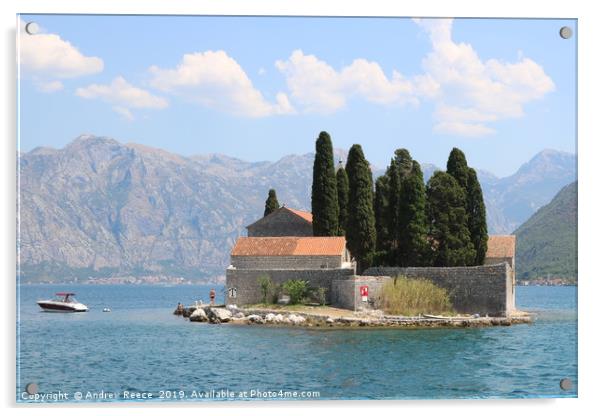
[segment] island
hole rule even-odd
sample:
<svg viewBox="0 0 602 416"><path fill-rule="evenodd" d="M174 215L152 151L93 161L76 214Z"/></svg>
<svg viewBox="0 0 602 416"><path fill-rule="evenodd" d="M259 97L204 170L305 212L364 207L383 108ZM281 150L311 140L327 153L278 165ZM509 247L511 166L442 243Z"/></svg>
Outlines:
<svg viewBox="0 0 602 416"><path fill-rule="evenodd" d="M312 327L469 327L532 322L532 315L515 309L515 257L516 237L512 235L488 235L482 191L475 170L469 167L462 151L454 147L450 153L447 172L436 171L425 186L420 166L405 149L398 149L387 172L373 183L371 170L360 145L352 145L345 167L341 161L335 170L331 138L323 131L316 141L312 191L312 213L280 204L275 189L269 189L263 217L247 226L247 236L238 237L230 253L230 263L226 271L225 300L222 306L208 305L178 306L175 313L196 322L289 325Z"/></svg>

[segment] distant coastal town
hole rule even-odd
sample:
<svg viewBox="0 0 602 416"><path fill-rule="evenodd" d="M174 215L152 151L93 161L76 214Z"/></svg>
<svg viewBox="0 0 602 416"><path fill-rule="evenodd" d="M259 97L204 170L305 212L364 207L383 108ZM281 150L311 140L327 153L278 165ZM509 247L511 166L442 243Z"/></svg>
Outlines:
<svg viewBox="0 0 602 416"><path fill-rule="evenodd" d="M162 286L212 284L223 284L225 281L225 276L218 276L211 278L200 280L193 280L180 277L157 275L150 275L146 276L119 276L97 277L85 279L50 280L37 282L29 282L23 283L28 285L35 284L78 284L101 285L153 285Z"/></svg>
<svg viewBox="0 0 602 416"><path fill-rule="evenodd" d="M538 278L536 279L518 281L516 285L525 286L577 286L577 279L557 278Z"/></svg>

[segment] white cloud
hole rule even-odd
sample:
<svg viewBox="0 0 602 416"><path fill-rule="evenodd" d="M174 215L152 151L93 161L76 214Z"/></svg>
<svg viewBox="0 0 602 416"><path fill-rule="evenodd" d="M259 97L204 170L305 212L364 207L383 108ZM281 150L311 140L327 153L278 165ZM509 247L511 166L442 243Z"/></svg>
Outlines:
<svg viewBox="0 0 602 416"><path fill-rule="evenodd" d="M413 19L428 35L433 50L422 60L422 73L407 77L396 71L387 76L379 64L363 59L356 59L349 65L337 70L326 62L313 55L306 55L300 50L294 50L287 60L278 60L275 65L285 77L293 103L306 112L332 113L344 107L351 98L356 97L380 105L388 106L431 102L435 103L434 122L434 131L439 133L475 137L496 133L490 124L499 120L524 116L524 104L540 99L555 89L554 83L539 64L524 56L523 52L519 50L517 62L509 63L496 59L482 60L470 44L454 42L452 38L453 19Z"/></svg>
<svg viewBox="0 0 602 416"><path fill-rule="evenodd" d="M436 132L474 137L495 133L494 129L484 124L503 119L522 117L524 113L524 105L532 101L540 99L555 89L555 85L540 65L519 53L519 61L515 63L508 63L495 59L483 61L470 44L454 42L452 38L452 19L415 19L415 21L429 36L433 49L423 60L422 65L425 72L424 76L431 80L433 93L429 98L435 101L437 110L434 115Z"/></svg>
<svg viewBox="0 0 602 416"><path fill-rule="evenodd" d="M203 106L247 117L262 117L279 114L289 114L295 112L283 91L277 94L275 103L268 102L259 90L254 87L252 82L236 60L220 50L192 53L184 55L181 62L173 69L163 69L156 66L149 68L152 77L150 84L159 90L180 95Z"/></svg>
<svg viewBox="0 0 602 416"><path fill-rule="evenodd" d="M113 106L113 110L119 114L125 119L128 121L132 121L134 120L134 116L131 111L127 108L118 106Z"/></svg>
<svg viewBox="0 0 602 416"><path fill-rule="evenodd" d="M134 86L127 82L123 77L119 76L114 79L110 84L92 84L86 87L78 88L75 93L77 96L88 99L101 99L107 102L127 108L140 108L161 109L168 106L168 101L164 98L156 96L145 90Z"/></svg>
<svg viewBox="0 0 602 416"><path fill-rule="evenodd" d="M338 69L318 57L295 49L287 59L275 61L275 66L284 76L288 92L278 92L269 100L256 87L238 62L223 51L209 51L186 54L175 68L149 67L150 85L163 92L180 96L206 107L245 117L262 117L303 112L330 114L343 108L354 98L382 106L418 105L421 101L434 103L433 128L436 133L475 137L496 133L492 123L506 119L524 117L525 105L539 99L555 89L554 83L541 66L518 51L516 62L507 62L497 59L482 60L470 44L454 41L452 37L453 19L413 19L428 36L433 49L422 59L422 73L406 76L395 70L387 75L379 63L360 58ZM103 70L103 60L97 57L86 56L70 43L56 34L27 35L20 28L19 47L22 72L33 80L38 90L49 93L63 89L62 79L98 73ZM76 90L76 95L88 99L100 99L111 104L116 112L126 119L133 120L132 109L143 108L161 109L168 106L167 100L130 84L122 77L117 77L109 84L92 84ZM261 77L267 73L262 66L258 73Z"/></svg>
<svg viewBox="0 0 602 416"><path fill-rule="evenodd" d="M168 101L164 98L156 96L145 90L134 86L127 82L124 78L119 76L114 79L110 84L92 84L86 87L78 88L75 93L79 97L87 99L99 99L114 105L112 109L128 120L133 120L134 117L131 111L132 108L141 109L162 109L168 107Z"/></svg>
<svg viewBox="0 0 602 416"><path fill-rule="evenodd" d="M344 107L349 99L356 95L376 104L403 104L416 101L413 96L414 86L399 73L394 71L392 77L388 78L378 64L364 59L357 59L347 66L338 71L325 62L312 55L306 55L300 50L295 50L286 61L278 60L275 65L285 76L287 84L293 99L304 107L306 112L331 113Z"/></svg>
<svg viewBox="0 0 602 416"><path fill-rule="evenodd" d="M295 111L289 100L287 95L285 93L279 92L276 96L276 106L273 108L277 108L278 114L291 114L295 113Z"/></svg>
<svg viewBox="0 0 602 416"><path fill-rule="evenodd" d="M446 134L450 134L468 137L479 137L492 134L496 131L480 123L467 123L459 121L441 121L434 126L433 130L438 133Z"/></svg>
<svg viewBox="0 0 602 416"><path fill-rule="evenodd" d="M35 83L36 87L40 92L49 93L50 93L62 90L64 87L63 83L60 81L56 80L54 81L50 81L44 82L40 81Z"/></svg>
<svg viewBox="0 0 602 416"><path fill-rule="evenodd" d="M31 36L24 31L25 23L20 19L19 24L20 35L18 39L19 58L22 72L26 75L46 79L58 79L71 78L98 73L102 71L104 66L103 60L97 57L85 56L73 45L56 34L48 33L39 33Z"/></svg>

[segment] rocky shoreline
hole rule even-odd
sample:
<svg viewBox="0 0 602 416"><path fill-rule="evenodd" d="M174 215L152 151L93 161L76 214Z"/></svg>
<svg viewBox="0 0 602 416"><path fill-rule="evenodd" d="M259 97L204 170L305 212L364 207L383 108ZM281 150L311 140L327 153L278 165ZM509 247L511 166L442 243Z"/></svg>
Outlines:
<svg viewBox="0 0 602 416"><path fill-rule="evenodd" d="M355 312L350 312L345 316L335 313L313 313L264 308L241 308L231 305L226 306L222 305L198 305L187 307L179 307L174 311L174 315L180 315L192 322L202 322L212 324L262 325L279 326L290 326L320 328L368 328L372 327L379 328L388 327L397 328L448 327L457 328L499 326L509 326L515 324L533 323L533 315L518 311L507 317L454 316L444 317L427 317L421 316L411 317L388 315L379 310L370 310ZM333 312L339 311L333 308Z"/></svg>

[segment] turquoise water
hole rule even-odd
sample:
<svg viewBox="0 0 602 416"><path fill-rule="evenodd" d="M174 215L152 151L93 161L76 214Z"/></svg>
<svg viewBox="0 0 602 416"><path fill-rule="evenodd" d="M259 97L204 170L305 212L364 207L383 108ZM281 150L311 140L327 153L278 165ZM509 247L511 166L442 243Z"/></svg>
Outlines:
<svg viewBox="0 0 602 416"><path fill-rule="evenodd" d="M385 329L329 330L197 324L171 314L178 301L187 304L207 296L209 286L79 286L37 285L20 287L18 324L17 401L36 401L23 393L26 383L37 383L39 393L58 395L44 397L44 401L74 401L76 392L82 393L82 401L269 399L304 399L309 395L316 399L411 399L573 397L577 395L577 320L575 287L517 287L517 307L538 314L535 324L488 328L403 330ZM90 312L77 314L42 313L35 302L63 290L74 290L79 300L91 308ZM574 387L568 391L560 390L559 382L561 378L571 378ZM112 313L102 313L104 307L112 308Z"/></svg>

